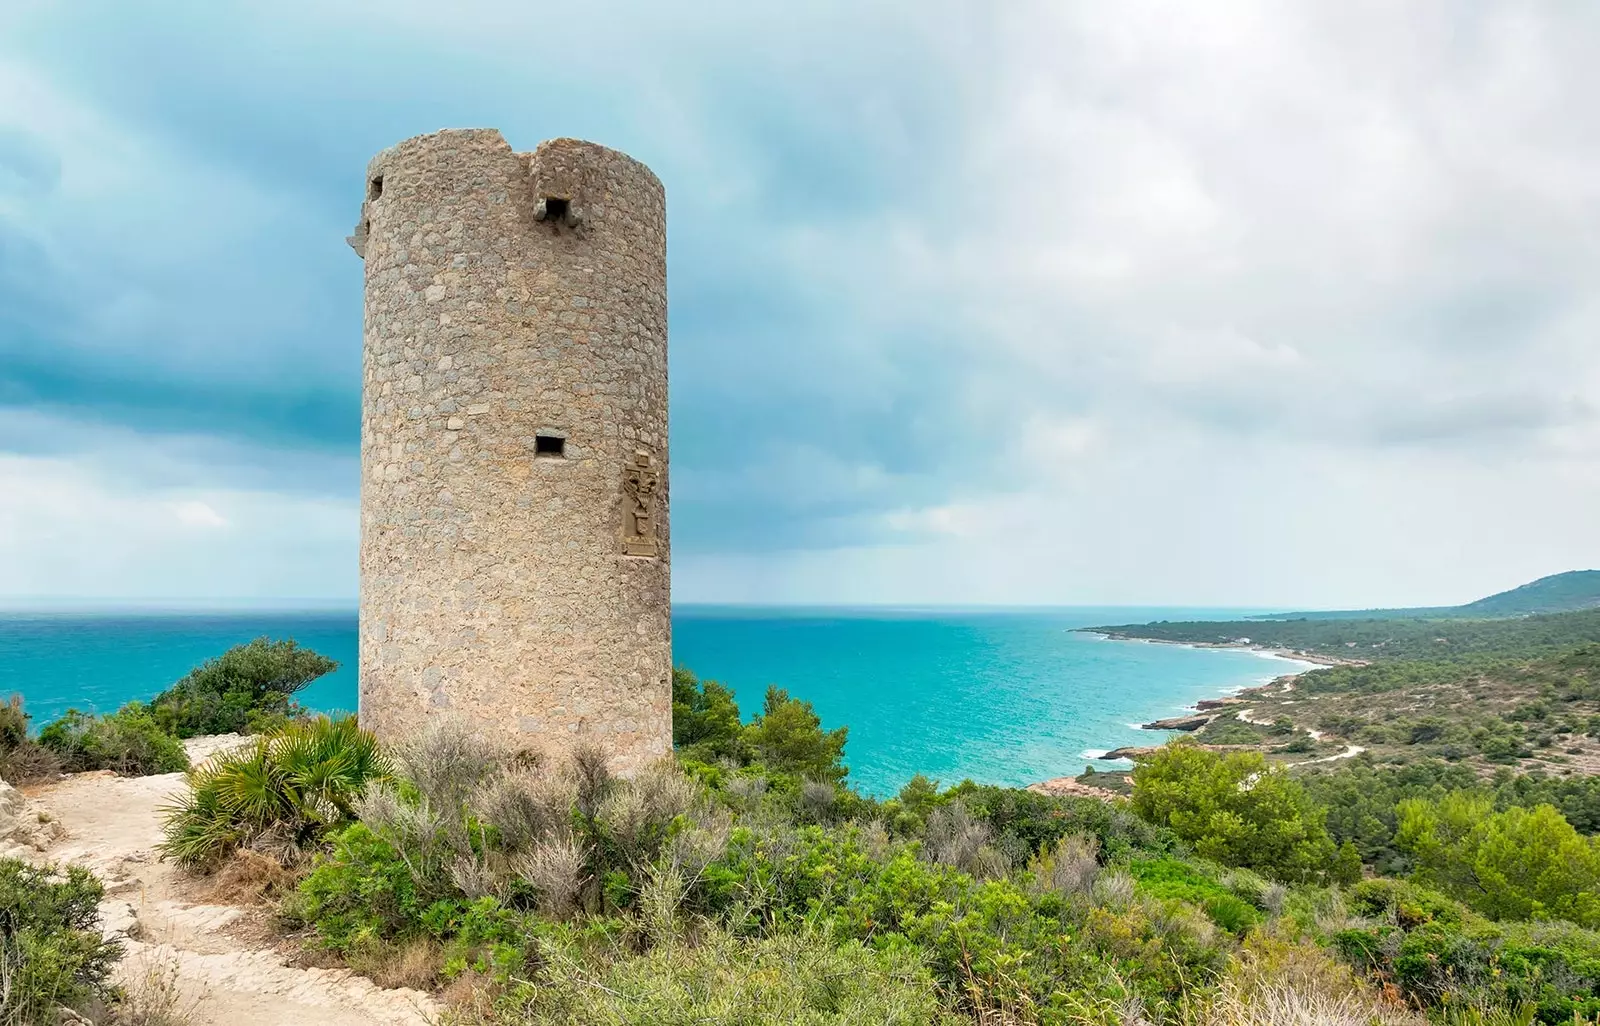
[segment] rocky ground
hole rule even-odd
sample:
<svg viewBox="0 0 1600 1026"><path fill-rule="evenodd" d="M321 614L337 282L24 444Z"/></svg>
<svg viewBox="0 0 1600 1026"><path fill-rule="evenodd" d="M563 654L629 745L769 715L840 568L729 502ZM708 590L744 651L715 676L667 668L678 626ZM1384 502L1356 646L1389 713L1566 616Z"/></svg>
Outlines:
<svg viewBox="0 0 1600 1026"><path fill-rule="evenodd" d="M175 981L179 1006L196 1026L353 1026L431 1023L439 1010L430 996L414 990L386 990L345 970L296 966L295 945L282 943L264 921L260 910L207 902L206 886L156 858L155 848L161 837L161 808L185 787L182 773L125 779L105 773L85 773L27 789L26 795L0 785L0 842L13 855L38 862L83 864L105 882L107 896L101 907L105 932L123 939L126 952L120 971L125 984L137 985L149 978ZM191 759L199 762L238 737L187 741Z"/></svg>

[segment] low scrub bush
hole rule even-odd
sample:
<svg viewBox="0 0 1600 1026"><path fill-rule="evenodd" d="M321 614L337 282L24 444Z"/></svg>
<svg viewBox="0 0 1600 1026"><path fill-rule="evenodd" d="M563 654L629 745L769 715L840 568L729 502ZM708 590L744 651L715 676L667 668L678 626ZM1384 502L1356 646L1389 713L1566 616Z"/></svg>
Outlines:
<svg viewBox="0 0 1600 1026"><path fill-rule="evenodd" d="M685 915L703 903L705 871L726 846L731 819L699 783L668 762L648 768L629 780L614 779L597 752L581 749L561 767L518 764L459 725L444 722L395 750L396 778L369 789L357 806L361 822L340 832L286 907L290 915L314 928L322 945L347 952L429 937L445 946L447 975L470 969L494 974L520 967L525 936L585 913L591 923L625 913L640 936L668 941L686 927Z"/></svg>
<svg viewBox="0 0 1600 1026"><path fill-rule="evenodd" d="M1201 907L1216 925L1232 933L1241 935L1262 921L1262 916L1251 903L1193 864L1173 859L1135 860L1130 865L1130 871L1139 884L1140 890L1157 898L1184 901Z"/></svg>
<svg viewBox="0 0 1600 1026"><path fill-rule="evenodd" d="M687 1026L706 1023L736 1023L742 1026L850 1026L943 1026L957 1021L942 1010L931 977L914 952L903 949L874 950L855 941L838 941L820 932L742 940L714 930L692 945L661 945L638 957L621 951L582 955L546 949L536 981L514 988L493 1005L466 1017L467 1022L554 1026L576 1023L605 1023L620 1026Z"/></svg>
<svg viewBox="0 0 1600 1026"><path fill-rule="evenodd" d="M509 757L464 728L444 723L393 751L394 775L363 792L282 910L373 978L471 990L467 1020L533 1026L550 1022L973 1023L1013 1026L1419 1025L1416 1008L1447 1019L1457 1009L1524 1010L1548 1025L1596 1014L1600 935L1569 923L1494 923L1437 890L1394 879L1348 883L1361 872L1357 843L1333 844L1303 787L1257 760L1177 746L1139 771L1131 804L964 783L948 789L916 777L891 800L865 798L843 785L842 745L802 702L773 692L756 722L741 724L730 692L680 673L673 682L682 760L616 779L597 750L580 749L563 765Z"/></svg>
<svg viewBox="0 0 1600 1026"><path fill-rule="evenodd" d="M293 921L314 926L322 945L337 951L349 951L376 941L387 941L419 934L423 914L432 902L420 891L412 868L392 843L376 835L368 825L356 822L331 838L331 851L321 859L283 907L284 914Z"/></svg>
<svg viewBox="0 0 1600 1026"><path fill-rule="evenodd" d="M1253 935L1231 962L1214 995L1203 999L1191 1026L1412 1026L1427 1026L1427 1019L1356 977L1348 967L1311 942L1272 935Z"/></svg>
<svg viewBox="0 0 1600 1026"><path fill-rule="evenodd" d="M354 820L354 808L368 783L382 779L388 766L372 734L359 729L353 716L337 720L320 717L290 724L276 733L259 737L247 748L216 757L189 773L190 790L166 809L165 838L160 847L163 856L191 869L212 869L238 848L251 848L290 864L321 844L328 832Z"/></svg>
<svg viewBox="0 0 1600 1026"><path fill-rule="evenodd" d="M103 941L97 928L103 888L88 870L75 866L60 872L7 858L0 860L0 1026L26 1026L57 1021L59 1008L80 1009L109 995L108 979L121 952L117 945Z"/></svg>
<svg viewBox="0 0 1600 1026"><path fill-rule="evenodd" d="M1022 789L975 784L968 780L946 791L937 801L959 800L992 830L995 846L1015 864L1022 864L1066 836L1080 833L1096 837L1105 860L1123 858L1135 852L1174 852L1180 843L1173 831L1144 821L1124 803L1110 803L1091 798L1052 796Z"/></svg>
<svg viewBox="0 0 1600 1026"><path fill-rule="evenodd" d="M24 710L22 696L13 694L7 703L0 704L0 780L16 785L50 779L62 772L62 762L54 751L43 746L29 736L30 717Z"/></svg>
<svg viewBox="0 0 1600 1026"><path fill-rule="evenodd" d="M1348 904L1357 921L1334 936L1334 944L1353 964L1394 987L1417 1005L1444 1011L1526 1008L1537 1022L1557 1025L1600 1015L1600 934L1565 923L1494 923L1441 893L1420 885L1392 880L1369 880L1349 890Z"/></svg>
<svg viewBox="0 0 1600 1026"><path fill-rule="evenodd" d="M110 770L123 775L145 775L176 772L187 769L189 761L180 741L162 728L145 704L132 701L110 716L95 716L72 709L40 730L39 744L54 753L66 771Z"/></svg>
<svg viewBox="0 0 1600 1026"><path fill-rule="evenodd" d="M111 1001L111 1015L107 1026L190 1026L197 1021L202 995L191 993L186 995L180 985L180 972L177 960L160 960L141 954L129 965L125 965L120 975L123 982L116 988Z"/></svg>

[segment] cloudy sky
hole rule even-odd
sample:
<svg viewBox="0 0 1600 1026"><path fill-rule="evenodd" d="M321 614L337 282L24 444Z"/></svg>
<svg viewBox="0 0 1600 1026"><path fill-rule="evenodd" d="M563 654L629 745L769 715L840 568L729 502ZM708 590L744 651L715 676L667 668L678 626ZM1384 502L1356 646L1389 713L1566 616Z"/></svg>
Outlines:
<svg viewBox="0 0 1600 1026"><path fill-rule="evenodd" d="M367 157L403 137L447 126L498 126L518 150L567 134L624 149L652 166L669 190L675 596L681 600L792 602L1359 605L1460 601L1550 572L1600 563L1600 7L1585 2L1056 2L611 2L277 0L272 4L0 1L0 599L349 600L356 587L361 265L342 240L357 217Z"/></svg>

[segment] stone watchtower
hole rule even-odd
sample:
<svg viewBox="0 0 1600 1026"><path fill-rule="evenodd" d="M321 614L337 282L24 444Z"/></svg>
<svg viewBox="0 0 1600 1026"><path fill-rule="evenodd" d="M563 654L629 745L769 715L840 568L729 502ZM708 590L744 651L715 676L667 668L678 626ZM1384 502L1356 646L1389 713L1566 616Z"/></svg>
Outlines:
<svg viewBox="0 0 1600 1026"><path fill-rule="evenodd" d="M388 739L408 735L435 714L458 716L514 747L558 756L580 740L601 744L615 769L627 773L671 751L669 544L667 508L667 321L664 190L647 167L618 152L573 139L548 140L531 153L515 153L496 130L448 130L407 140L379 154L369 165L360 222L349 242L365 262L360 584L359 713L362 724Z"/></svg>

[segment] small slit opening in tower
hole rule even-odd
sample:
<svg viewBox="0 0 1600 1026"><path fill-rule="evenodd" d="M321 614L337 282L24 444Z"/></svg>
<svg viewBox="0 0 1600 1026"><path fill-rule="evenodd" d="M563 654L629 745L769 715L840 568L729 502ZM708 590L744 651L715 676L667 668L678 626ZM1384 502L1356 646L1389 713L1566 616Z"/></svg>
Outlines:
<svg viewBox="0 0 1600 1026"><path fill-rule="evenodd" d="M537 434L535 440L535 455L539 457L558 458L564 457L565 451L565 438L557 435Z"/></svg>
<svg viewBox="0 0 1600 1026"><path fill-rule="evenodd" d="M381 198L383 192L384 178L381 174L370 178L368 196L369 201L374 201Z"/></svg>
<svg viewBox="0 0 1600 1026"><path fill-rule="evenodd" d="M560 223L566 219L570 208L570 199L563 197L545 197L545 220Z"/></svg>

